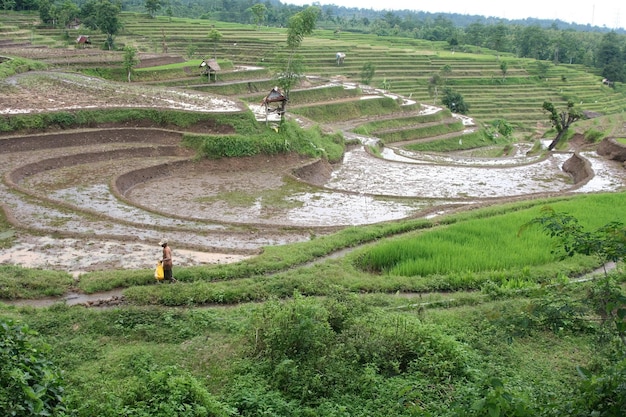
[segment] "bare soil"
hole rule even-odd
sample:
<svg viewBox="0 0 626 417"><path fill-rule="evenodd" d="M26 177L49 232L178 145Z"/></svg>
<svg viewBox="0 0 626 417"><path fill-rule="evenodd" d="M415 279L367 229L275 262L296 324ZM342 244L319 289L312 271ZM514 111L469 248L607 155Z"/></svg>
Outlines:
<svg viewBox="0 0 626 417"><path fill-rule="evenodd" d="M141 121L119 125L106 125L78 131L21 132L19 136L0 135L0 172L5 180L0 185L2 208L15 229L15 244L0 254L0 263L64 270L77 276L92 270L152 268L159 255L158 239L167 236L173 247L177 266L234 262L262 251L265 246L297 242L344 227L421 216L431 216L462 206L467 207L512 199L565 193L625 189L626 183L623 166L590 155L588 163L595 175L580 175L576 182L560 168L572 153L556 153L540 160L521 153L505 158L474 158L461 155L442 160L389 148L382 158L371 155L363 145L351 148L338 166L293 155L195 161L193 155L178 146L182 133ZM75 74L47 73L26 73L0 81L0 114L7 115L83 108L150 107L226 113L242 111L246 106L234 99L174 89L112 83ZM188 128L192 132L231 133L229 127L206 123ZM364 144L376 138L362 138Z"/></svg>

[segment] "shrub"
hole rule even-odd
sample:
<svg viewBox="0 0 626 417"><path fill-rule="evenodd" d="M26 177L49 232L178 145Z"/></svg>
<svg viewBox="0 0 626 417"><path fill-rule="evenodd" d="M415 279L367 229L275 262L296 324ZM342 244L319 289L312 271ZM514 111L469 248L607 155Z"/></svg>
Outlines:
<svg viewBox="0 0 626 417"><path fill-rule="evenodd" d="M589 142L594 143L598 142L604 138L605 134L604 132L593 129L590 129L584 133L585 140Z"/></svg>
<svg viewBox="0 0 626 417"><path fill-rule="evenodd" d="M444 95L442 99L442 103L447 107L454 113L467 114L469 110L469 105L465 103L463 96L460 93L456 92L449 88L444 88Z"/></svg>
<svg viewBox="0 0 626 417"><path fill-rule="evenodd" d="M84 390L93 392L91 396L70 398L69 403L79 416L118 417L116 416L139 417L149 416L154 417L225 417L235 415L234 410L219 401L190 373L174 365L163 366L156 363L154 356L149 352L136 350L124 357L117 358L117 362L108 365L114 367L114 376L100 374L112 372L108 369L92 372L92 382L83 381Z"/></svg>
<svg viewBox="0 0 626 417"><path fill-rule="evenodd" d="M342 345L346 346L345 351L352 352L353 357L347 357L343 359L348 363L356 362L361 364L375 367L381 375L388 377L404 374L413 374L423 376L432 381L448 381L452 379L465 377L468 360L468 355L462 345L433 326L422 324L416 319L398 315L372 316L371 314L365 316L357 323L343 333L341 337Z"/></svg>
<svg viewBox="0 0 626 417"><path fill-rule="evenodd" d="M23 58L12 58L0 63L0 79L3 79L12 75L29 71L30 70L42 70L46 68L46 64L31 60Z"/></svg>
<svg viewBox="0 0 626 417"><path fill-rule="evenodd" d="M531 409L525 400L514 395L506 389L502 381L497 378L490 378L481 389L481 393L482 397L477 400L469 407L466 406L456 410L454 415L460 417L478 416L493 417L531 417L538 414Z"/></svg>
<svg viewBox="0 0 626 417"><path fill-rule="evenodd" d="M582 368L578 368L580 376L582 377L581 383L560 415L567 415L573 417L599 416L606 417L614 417L623 416L624 410L626 410L626 359L624 359L600 373L594 374Z"/></svg>
<svg viewBox="0 0 626 417"><path fill-rule="evenodd" d="M333 339L333 332L328 321L328 311L312 299L307 299L297 295L295 300L287 303L268 302L259 313L255 322L255 340L252 341L255 353L274 362L281 362L286 359L299 360L306 360L322 356L329 348Z"/></svg>
<svg viewBox="0 0 626 417"><path fill-rule="evenodd" d="M341 157L344 148L342 136L338 135L331 135L323 134L320 129L316 127L306 130L301 129L296 123L290 121L282 123L278 131L267 129L258 133L224 135L220 136L185 136L185 143L199 150L201 155L208 158L236 157L251 156L262 154L269 155L284 154L292 152L311 157L325 157L331 161L336 161Z"/></svg>
<svg viewBox="0 0 626 417"><path fill-rule="evenodd" d="M27 326L18 324L10 320L0 319L0 414L6 416L24 417L41 416L62 416L65 411L62 380L60 373L48 358L49 345L36 344L31 341L38 335Z"/></svg>

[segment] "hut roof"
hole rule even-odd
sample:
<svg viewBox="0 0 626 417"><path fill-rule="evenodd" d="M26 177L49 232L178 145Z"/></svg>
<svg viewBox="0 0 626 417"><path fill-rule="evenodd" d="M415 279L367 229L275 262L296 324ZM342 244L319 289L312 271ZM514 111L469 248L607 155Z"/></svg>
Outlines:
<svg viewBox="0 0 626 417"><path fill-rule="evenodd" d="M216 71L222 70L221 69L219 65L215 59L211 59L207 60L203 60L201 64L200 63L200 67L207 67L211 70Z"/></svg>
<svg viewBox="0 0 626 417"><path fill-rule="evenodd" d="M277 102L286 101L287 99L280 91L278 87L274 87L263 100L264 103Z"/></svg>

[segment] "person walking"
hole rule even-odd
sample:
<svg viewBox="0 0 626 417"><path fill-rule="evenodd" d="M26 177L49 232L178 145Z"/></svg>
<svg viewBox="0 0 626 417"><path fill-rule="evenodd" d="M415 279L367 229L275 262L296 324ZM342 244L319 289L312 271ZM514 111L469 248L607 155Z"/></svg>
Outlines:
<svg viewBox="0 0 626 417"><path fill-rule="evenodd" d="M161 239L159 245L163 248L162 261L163 268L164 274L164 280L172 283L177 281L173 278L172 267L173 267L172 252L167 239Z"/></svg>

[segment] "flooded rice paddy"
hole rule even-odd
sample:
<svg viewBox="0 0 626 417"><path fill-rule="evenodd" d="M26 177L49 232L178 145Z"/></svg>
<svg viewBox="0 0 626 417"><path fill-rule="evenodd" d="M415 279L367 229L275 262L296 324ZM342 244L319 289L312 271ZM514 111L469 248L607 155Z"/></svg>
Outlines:
<svg viewBox="0 0 626 417"><path fill-rule="evenodd" d="M264 247L302 241L344 226L369 224L411 217L431 217L451 207L534 195L618 191L626 188L626 173L621 164L601 158L593 151L580 154L591 164L594 176L578 185L561 168L572 153L556 152L543 156L526 156L529 144L521 144L510 156L499 158L472 157L462 153L455 155L425 154L384 147L379 158L366 151L373 138L362 138L362 144L348 149L341 164L337 164L326 181L316 186L295 181L289 174L293 168L271 158L251 165L223 170L213 162L195 162L184 156L156 156L148 158L118 157L111 160L76 163L33 171L12 184L12 173L26 165L60 156L72 160L73 156L85 152L85 146L0 153L0 170L5 180L0 185L2 206L11 221L17 226L15 245L0 253L0 263L64 270L75 275L94 270L152 268L160 252L157 243L164 235L172 242L178 266L233 262L255 254ZM119 175L150 166L165 166L182 162L178 169L170 169L169 175L139 181L122 195L113 193L113 184ZM128 143L92 147L95 153L128 148Z"/></svg>

